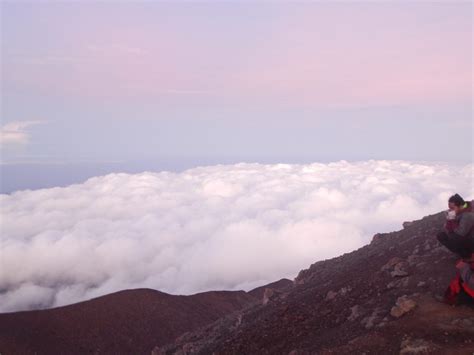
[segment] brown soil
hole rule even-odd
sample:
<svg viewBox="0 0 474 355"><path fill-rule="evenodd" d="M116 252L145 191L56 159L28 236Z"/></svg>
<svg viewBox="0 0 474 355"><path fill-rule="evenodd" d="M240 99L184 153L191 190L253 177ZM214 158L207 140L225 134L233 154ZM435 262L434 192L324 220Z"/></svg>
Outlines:
<svg viewBox="0 0 474 355"><path fill-rule="evenodd" d="M50 309L7 313L0 314L0 351L2 355L15 354L149 354L154 345L170 342L182 333L195 329L211 322L229 313L255 302L255 298L244 291L212 291L189 296L172 295L150 289L134 289L121 291L79 303Z"/></svg>

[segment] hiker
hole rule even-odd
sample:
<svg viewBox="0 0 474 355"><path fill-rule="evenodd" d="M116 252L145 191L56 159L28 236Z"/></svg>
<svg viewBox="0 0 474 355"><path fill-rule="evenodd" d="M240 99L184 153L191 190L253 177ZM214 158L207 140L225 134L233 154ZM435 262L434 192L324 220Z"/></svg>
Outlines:
<svg viewBox="0 0 474 355"><path fill-rule="evenodd" d="M451 305L466 304L474 305L474 253L472 253L470 259L460 259L456 264L456 276L451 281L444 295L444 302L445 302Z"/></svg>
<svg viewBox="0 0 474 355"><path fill-rule="evenodd" d="M438 241L451 251L463 258L469 259L474 251L474 213L472 204L470 201L466 201L457 193L450 197L448 201L449 210L447 212L446 221L443 228L445 230L438 232L437 237Z"/></svg>

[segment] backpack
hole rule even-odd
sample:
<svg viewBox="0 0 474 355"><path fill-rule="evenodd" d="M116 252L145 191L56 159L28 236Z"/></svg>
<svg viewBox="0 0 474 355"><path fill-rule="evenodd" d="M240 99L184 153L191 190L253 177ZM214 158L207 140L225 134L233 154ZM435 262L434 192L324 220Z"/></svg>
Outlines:
<svg viewBox="0 0 474 355"><path fill-rule="evenodd" d="M470 287L466 282L464 282L460 274L459 270L456 270L456 275L451 281L449 285L444 294L444 302L451 305L456 305L460 304L469 303L474 305L474 288ZM474 252L473 257L470 261L470 268L472 272L474 278Z"/></svg>

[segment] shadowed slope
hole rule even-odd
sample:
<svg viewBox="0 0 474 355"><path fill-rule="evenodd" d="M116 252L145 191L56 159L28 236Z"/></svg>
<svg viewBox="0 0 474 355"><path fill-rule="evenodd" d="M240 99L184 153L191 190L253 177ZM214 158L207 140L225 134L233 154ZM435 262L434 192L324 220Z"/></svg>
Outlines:
<svg viewBox="0 0 474 355"><path fill-rule="evenodd" d="M5 354L20 354L24 353L53 354L65 353L70 354L102 353L107 354L148 354L154 345L168 343L184 332L195 329L256 301L254 297L243 291L211 291L188 296L173 295L150 289L131 289L117 292L74 304L50 309L16 312L0 314L0 353Z"/></svg>

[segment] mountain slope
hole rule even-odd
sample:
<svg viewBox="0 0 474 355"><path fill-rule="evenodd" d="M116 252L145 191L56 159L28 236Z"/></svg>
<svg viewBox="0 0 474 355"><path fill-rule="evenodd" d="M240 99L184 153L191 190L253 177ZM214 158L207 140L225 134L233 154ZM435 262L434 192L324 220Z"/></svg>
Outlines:
<svg viewBox="0 0 474 355"><path fill-rule="evenodd" d="M167 343L186 331L195 329L256 301L254 297L243 291L211 291L188 296L173 295L150 289L134 289L121 291L71 305L49 309L8 313L0 314L0 354L24 354L28 353L45 354L61 353L74 354L94 353L135 354L149 354L154 345Z"/></svg>
<svg viewBox="0 0 474 355"><path fill-rule="evenodd" d="M295 279L293 287L283 292L276 292L269 296L267 302L251 306L238 313L230 314L205 327L183 335L172 344L154 349L153 354L328 354L332 353L401 354L413 353L470 354L474 353L474 309L468 306L451 307L438 301L455 273L454 264L458 258L440 245L435 236L443 224L445 214L441 212L406 224L404 229L390 233L376 234L370 244L335 258L316 262L307 269L301 271Z"/></svg>

